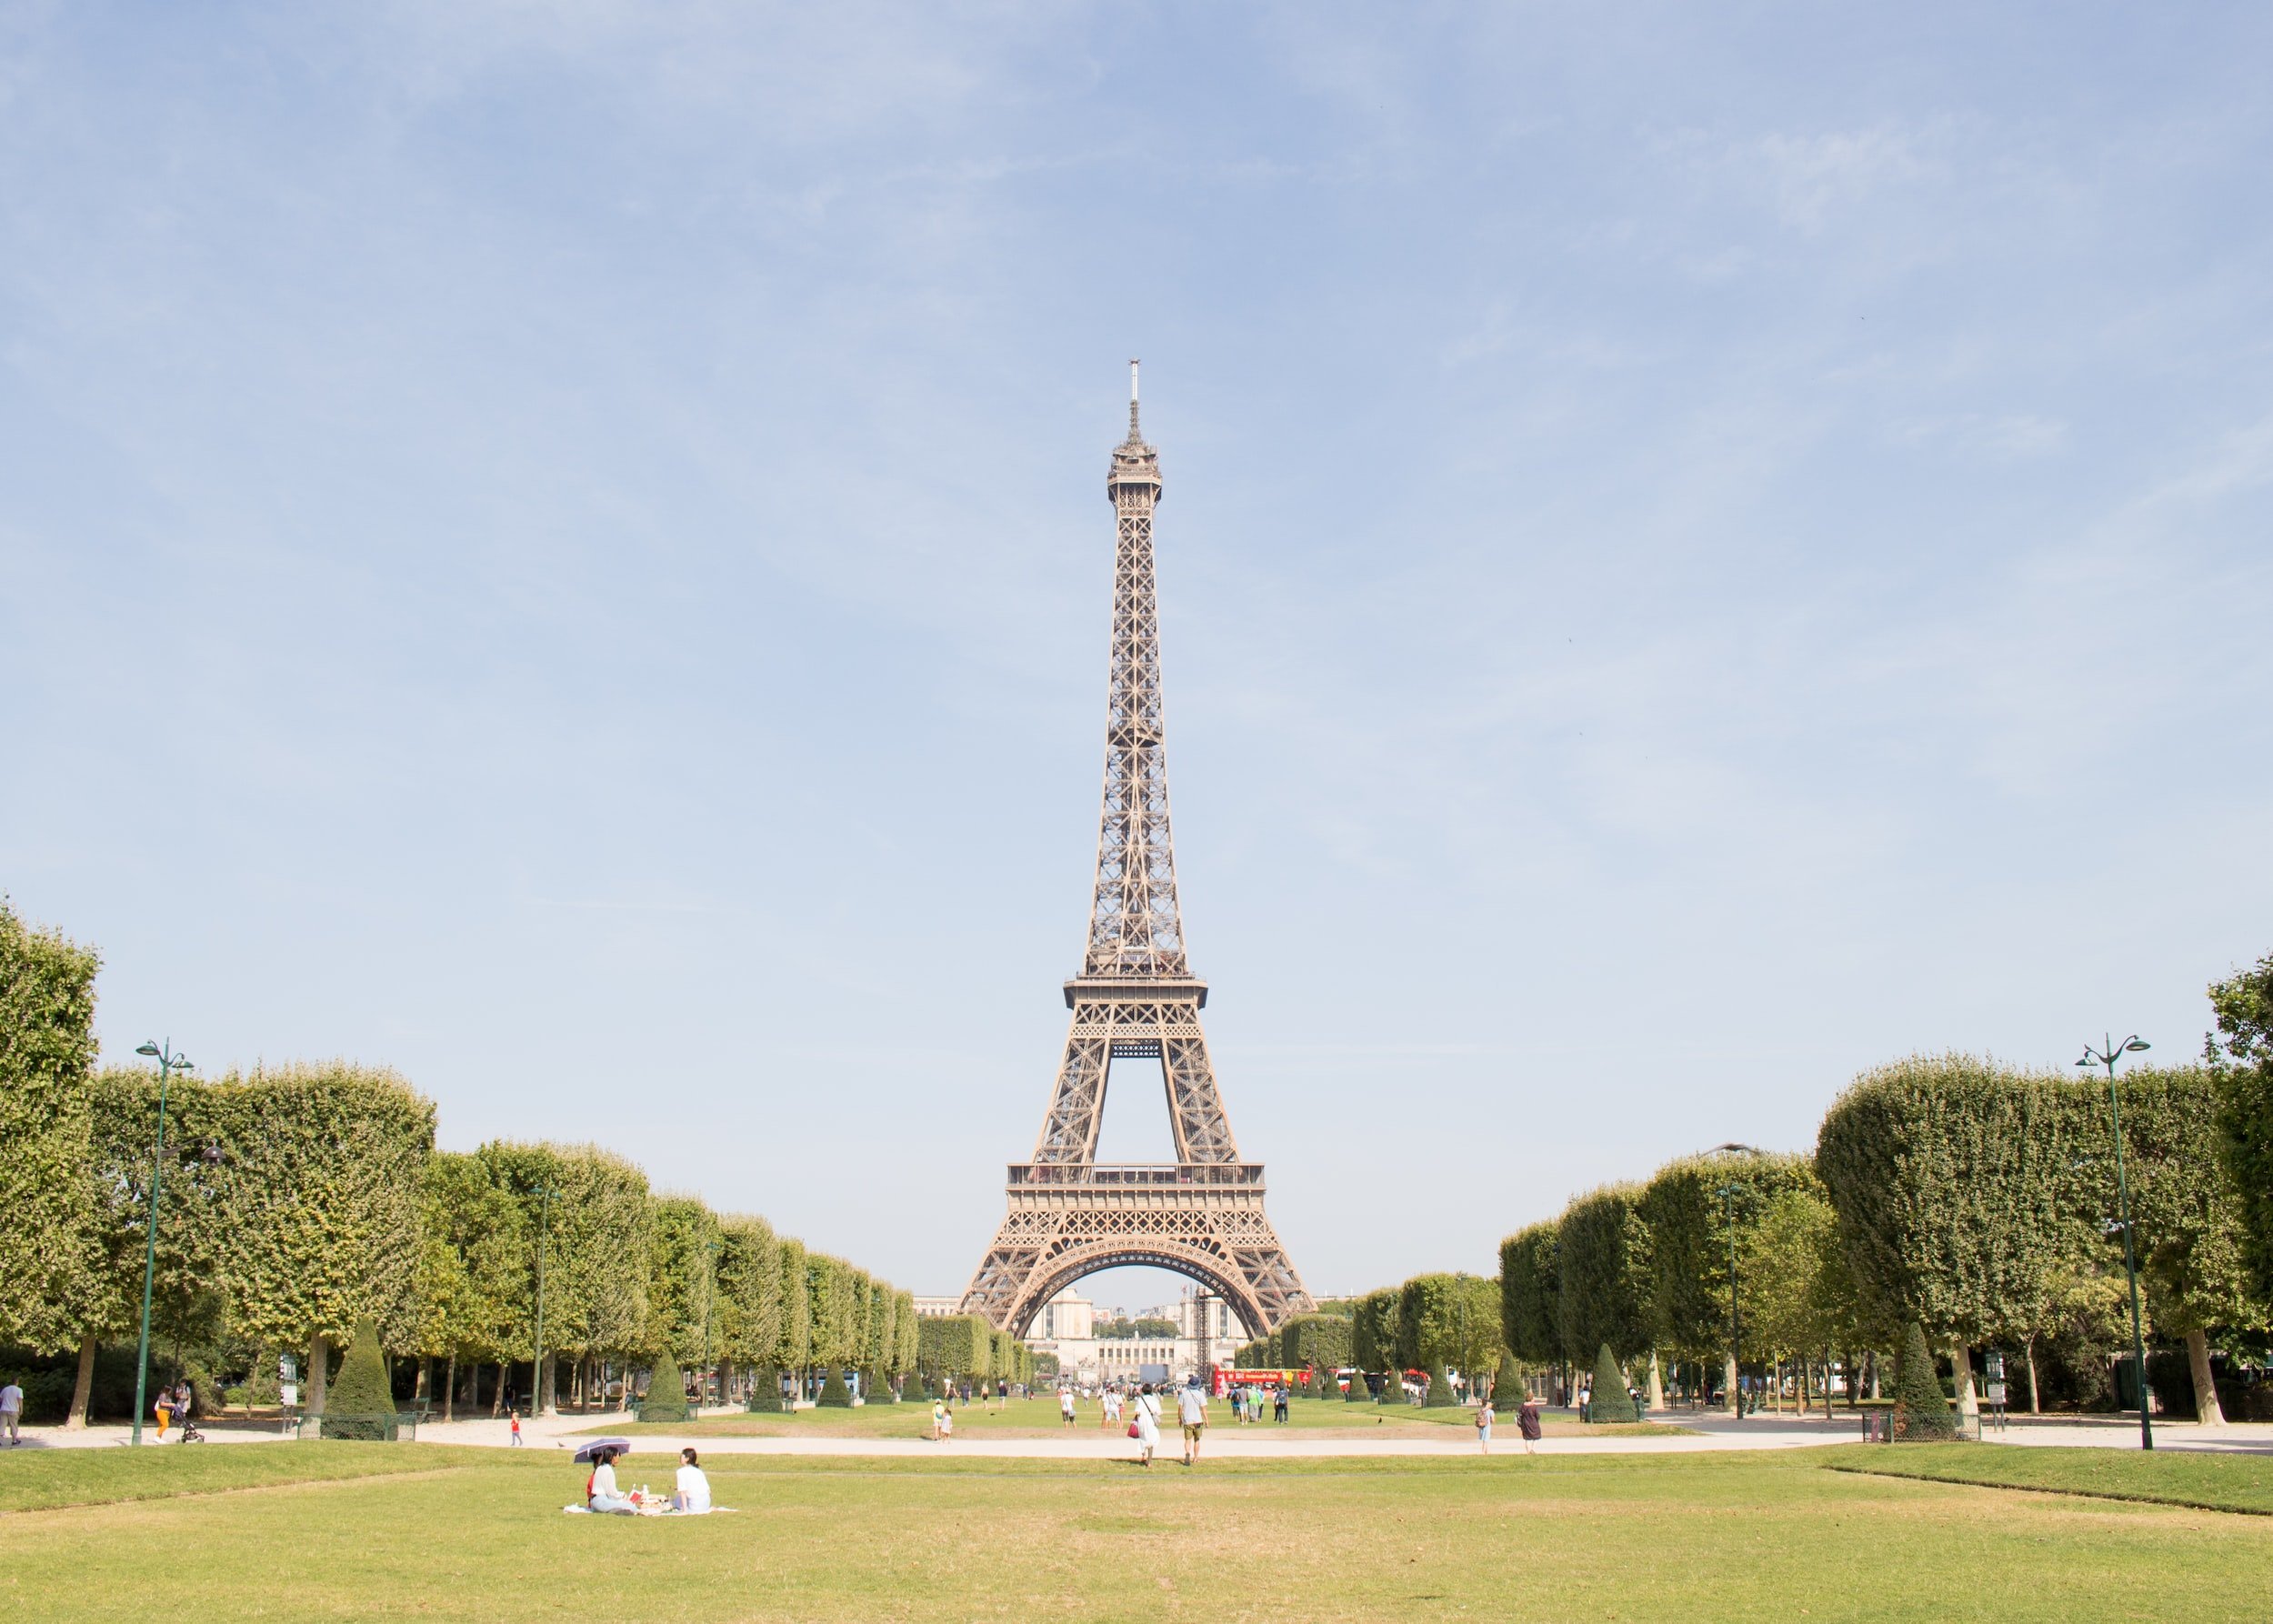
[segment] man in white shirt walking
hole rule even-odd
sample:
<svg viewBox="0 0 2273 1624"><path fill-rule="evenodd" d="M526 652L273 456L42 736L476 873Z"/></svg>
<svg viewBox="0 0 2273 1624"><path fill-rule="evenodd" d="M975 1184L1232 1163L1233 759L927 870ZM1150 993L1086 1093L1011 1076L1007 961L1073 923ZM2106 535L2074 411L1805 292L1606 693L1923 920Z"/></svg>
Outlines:
<svg viewBox="0 0 2273 1624"><path fill-rule="evenodd" d="M21 1387L11 1377L4 1386L0 1386L0 1430L4 1430L11 1448L21 1444L18 1430L24 1396Z"/></svg>
<svg viewBox="0 0 2273 1624"><path fill-rule="evenodd" d="M1199 1457L1202 1437L1206 1424L1207 1392L1196 1377L1178 1392L1177 1406L1184 1447L1184 1463L1187 1468L1196 1465Z"/></svg>

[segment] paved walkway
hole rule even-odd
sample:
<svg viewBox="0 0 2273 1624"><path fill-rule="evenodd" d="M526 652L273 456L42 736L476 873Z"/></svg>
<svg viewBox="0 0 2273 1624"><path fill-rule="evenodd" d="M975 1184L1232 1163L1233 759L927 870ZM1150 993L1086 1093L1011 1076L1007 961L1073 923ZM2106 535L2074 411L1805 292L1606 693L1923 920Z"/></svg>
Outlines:
<svg viewBox="0 0 2273 1624"><path fill-rule="evenodd" d="M673 1453L690 1443L706 1454L904 1459L964 1458L1073 1460L1130 1459L1135 1446L1127 1438L1086 1426L1068 1435L1019 1439L969 1433L944 1445L913 1439L804 1437L766 1438L678 1437L635 1432L641 1453ZM1819 1418L1669 1412L1658 1418L1694 1429L1692 1437L1549 1436L1537 1446L1542 1455L1670 1454L1807 1448L1859 1441L1859 1425L1843 1415L1827 1423ZM1204 1452L1209 1459L1465 1458L1478 1453L1471 1430L1446 1426L1444 1438L1394 1437L1221 1424L1210 1426ZM2019 1418L1987 1441L2026 1447L2138 1448L2138 1421L2118 1418ZM2273 1423L2238 1423L2207 1432L2187 1422L2157 1421L2156 1440L2159 1449L2273 1454ZM574 1450L603 1417L569 1415L524 1421L525 1448L548 1452ZM508 1423L484 1418L421 1427L419 1441L502 1448L511 1446ZM106 1448L126 1444L129 1429L107 1426L75 1431L55 1428L25 1428L25 1448ZM215 1443L276 1442L285 1437L273 1423L204 1423L206 1437ZM1503 1419L1494 1442L1496 1455L1521 1453L1512 1420ZM1175 1428L1164 1427L1160 1455L1175 1459L1181 1452ZM145 1446L155 1443L155 1429L145 1429Z"/></svg>

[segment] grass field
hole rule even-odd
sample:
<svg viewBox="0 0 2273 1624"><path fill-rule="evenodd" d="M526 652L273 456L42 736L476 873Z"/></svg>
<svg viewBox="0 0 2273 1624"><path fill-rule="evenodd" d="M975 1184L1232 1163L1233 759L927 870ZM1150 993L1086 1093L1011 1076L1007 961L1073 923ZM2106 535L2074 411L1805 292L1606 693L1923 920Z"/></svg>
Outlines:
<svg viewBox="0 0 2273 1624"><path fill-rule="evenodd" d="M791 1415L762 1414L710 1417L698 1421L658 1423L646 1430L676 1437L740 1437L921 1438L928 1435L930 1405L912 1402L847 1408L812 1408ZM1298 1400L1290 1406L1287 1423L1262 1422L1235 1426L1227 1405L1210 1401L1211 1434L1235 1433L1241 1438L1354 1432L1368 1437L1441 1438L1445 1426L1473 1433L1473 1411L1451 1406L1430 1409ZM976 1403L956 1408L956 1437L1040 1438L1067 1435L1054 1398L1011 1400L1004 1408L989 1409ZM1683 1435L1687 1429L1655 1423L1597 1427L1549 1417L1544 1427L1549 1436L1609 1434L1627 1437ZM584 1431L588 1435L620 1434L636 1437L643 1429L627 1416L601 1417ZM1091 1436L1105 1433L1095 1401L1082 1403L1072 1433ZM1495 1432L1500 1448L1514 1444L1514 1419L1503 1416Z"/></svg>
<svg viewBox="0 0 2273 1624"><path fill-rule="evenodd" d="M573 1615L679 1620L1074 1619L1084 1620L1807 1619L1935 1620L2261 1619L2273 1589L2273 1519L1825 1470L1826 1457L1897 1457L1905 1469L2085 1471L2118 1493L2142 1480L2109 1462L2238 1495L2263 1492L2264 1461L2188 1461L1973 1447L1739 1454L1225 1463L1195 1472L1092 1463L716 1458L712 1480L734 1515L673 1520L562 1517L581 1479L556 1454L315 1443L0 1459L0 1492L10 1505L115 1499L6 1516L0 1616L28 1620L401 1618L518 1620ZM667 1462L633 1458L622 1476L663 1481Z"/></svg>

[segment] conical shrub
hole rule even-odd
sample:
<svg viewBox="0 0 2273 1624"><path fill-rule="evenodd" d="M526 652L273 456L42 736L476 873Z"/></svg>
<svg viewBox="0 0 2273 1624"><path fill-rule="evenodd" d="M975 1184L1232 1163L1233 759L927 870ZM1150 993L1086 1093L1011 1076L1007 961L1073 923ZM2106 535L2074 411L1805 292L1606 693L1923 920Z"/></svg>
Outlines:
<svg viewBox="0 0 2273 1624"><path fill-rule="evenodd" d="M760 1367L755 1373L745 1407L747 1413L779 1413L790 1408L789 1400L784 1397L780 1371L776 1367Z"/></svg>
<svg viewBox="0 0 2273 1624"><path fill-rule="evenodd" d="M336 1375L327 1389L320 1432L326 1439L369 1440L393 1439L396 1432L396 1409L385 1358L373 1320L362 1319Z"/></svg>
<svg viewBox="0 0 2273 1624"><path fill-rule="evenodd" d="M1353 1368L1344 1397L1348 1403L1369 1402L1370 1397L1364 1371Z"/></svg>
<svg viewBox="0 0 2273 1624"><path fill-rule="evenodd" d="M1443 1362L1439 1361L1427 1367L1427 1382L1423 1407L1429 1408L1454 1407L1457 1402L1451 1381Z"/></svg>
<svg viewBox="0 0 2273 1624"><path fill-rule="evenodd" d="M684 1390L684 1383L679 1368L668 1350L659 1357L651 1371L647 1393L639 1408L639 1419L642 1423L684 1421L690 1418L690 1410Z"/></svg>
<svg viewBox="0 0 2273 1624"><path fill-rule="evenodd" d="M1509 1352L1502 1350L1493 1382L1492 1396L1496 1407L1505 1408L1519 1405L1526 1391L1522 1376Z"/></svg>
<svg viewBox="0 0 2273 1624"><path fill-rule="evenodd" d="M868 1404L880 1404L896 1402L896 1398L886 1378L882 1371L872 1367L863 1372L861 1387L864 1401Z"/></svg>
<svg viewBox="0 0 2273 1624"><path fill-rule="evenodd" d="M1590 1418L1594 1422L1613 1423L1632 1423L1639 1419L1627 1388L1626 1378L1606 1342L1600 1348L1593 1378Z"/></svg>
<svg viewBox="0 0 2273 1624"><path fill-rule="evenodd" d="M1891 1435L1895 1441L1948 1441L1959 1436L1952 1411L1943 1392L1934 1359L1927 1345L1921 1326L1914 1320L1906 1330L1895 1386L1895 1403Z"/></svg>
<svg viewBox="0 0 2273 1624"><path fill-rule="evenodd" d="M852 1408L853 1394L844 1380L841 1366L833 1361L828 1365L825 1382L816 1402L823 1408Z"/></svg>

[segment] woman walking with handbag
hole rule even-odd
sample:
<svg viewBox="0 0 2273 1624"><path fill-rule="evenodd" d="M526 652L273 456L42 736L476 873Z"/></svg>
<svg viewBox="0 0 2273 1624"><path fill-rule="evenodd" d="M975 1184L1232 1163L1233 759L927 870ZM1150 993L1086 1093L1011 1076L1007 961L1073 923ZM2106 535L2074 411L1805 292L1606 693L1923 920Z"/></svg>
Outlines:
<svg viewBox="0 0 2273 1624"><path fill-rule="evenodd" d="M1129 1433L1139 1444L1138 1463L1148 1469L1158 1442L1158 1424L1161 1405L1150 1383L1143 1385L1135 1400L1135 1415Z"/></svg>

